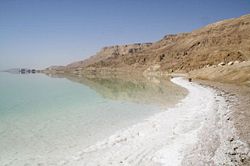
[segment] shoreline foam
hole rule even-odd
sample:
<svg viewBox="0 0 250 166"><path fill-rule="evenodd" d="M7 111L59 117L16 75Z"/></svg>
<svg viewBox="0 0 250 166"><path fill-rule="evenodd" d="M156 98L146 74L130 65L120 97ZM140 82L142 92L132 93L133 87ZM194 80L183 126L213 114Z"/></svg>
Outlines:
<svg viewBox="0 0 250 166"><path fill-rule="evenodd" d="M190 146L194 146L198 140L198 133L203 127L203 125L209 113L216 108L215 91L209 88L206 88L195 83L191 83L181 78L175 78L171 81L187 89L189 93L185 99L184 99L178 104L174 108L170 108L147 119L143 122L135 125L123 131L119 131L107 139L104 140L81 151L75 156L66 158L65 160L60 162L61 165L87 165L91 166L98 165L156 165L181 165L182 161L187 153Z"/></svg>

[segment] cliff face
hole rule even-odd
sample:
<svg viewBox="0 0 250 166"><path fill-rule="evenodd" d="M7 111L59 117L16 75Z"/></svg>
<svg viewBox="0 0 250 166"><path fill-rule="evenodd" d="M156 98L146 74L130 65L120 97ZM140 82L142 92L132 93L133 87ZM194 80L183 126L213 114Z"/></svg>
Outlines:
<svg viewBox="0 0 250 166"><path fill-rule="evenodd" d="M159 41L154 43L139 44L135 44L119 46L106 47L96 54L88 59L70 64L63 69L70 72L78 70L89 71L94 71L96 72L105 70L126 72L135 71L143 72L151 69L153 65L154 70L165 72L182 71L189 71L202 68L206 66L217 65L222 62L227 63L231 61L246 61L250 59L250 15L246 15L239 18L226 20L215 23L189 33L185 33L173 35L168 35Z"/></svg>
<svg viewBox="0 0 250 166"><path fill-rule="evenodd" d="M95 66L96 63L102 63L102 62L115 59L132 54L135 54L143 50L152 45L152 43L135 43L137 44L121 45L119 47L119 45L107 47L105 47L95 55L85 60L73 63L70 64L66 66L66 68L71 69L71 68L82 67Z"/></svg>

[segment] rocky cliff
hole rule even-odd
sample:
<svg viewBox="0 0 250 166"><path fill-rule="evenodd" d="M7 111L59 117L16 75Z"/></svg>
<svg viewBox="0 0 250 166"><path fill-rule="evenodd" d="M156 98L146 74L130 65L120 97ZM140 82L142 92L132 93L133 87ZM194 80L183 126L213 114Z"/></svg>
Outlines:
<svg viewBox="0 0 250 166"><path fill-rule="evenodd" d="M179 71L187 72L209 66L217 65L223 62L226 64L230 62L237 61L241 62L250 60L250 15L244 15L244 16L237 18L221 21L207 26L189 33L183 33L179 34L167 35L162 39L154 43L136 44L117 46L105 47L95 55L85 60L70 64L60 69L66 72L84 73L89 72L99 73L104 71L115 72L129 72L133 71L150 73L151 71L156 72L158 71L162 73L181 72Z"/></svg>
<svg viewBox="0 0 250 166"><path fill-rule="evenodd" d="M94 66L95 63L101 62L99 63L106 61L119 58L120 57L127 56L125 55L135 54L141 51L152 45L152 43L146 43L140 44L142 43L135 43L137 44L121 45L119 47L119 45L107 47L105 47L95 55L85 60L73 63L70 64L65 67L68 68L83 67Z"/></svg>

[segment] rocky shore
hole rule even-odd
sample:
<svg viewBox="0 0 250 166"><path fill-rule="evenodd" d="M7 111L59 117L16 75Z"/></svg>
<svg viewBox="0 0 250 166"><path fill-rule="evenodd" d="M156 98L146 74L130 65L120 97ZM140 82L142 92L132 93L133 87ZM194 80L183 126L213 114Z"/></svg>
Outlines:
<svg viewBox="0 0 250 166"><path fill-rule="evenodd" d="M246 86L240 86L229 84L207 81L194 80L204 86L214 89L217 95L216 100L219 106L215 112L211 112L210 116L206 118L206 124L199 135L199 142L193 147L191 147L190 152L186 156L183 165L218 165L241 166L246 166L250 165L250 114L249 110L250 104L250 88ZM224 105L220 102L223 97L225 104L225 109L219 108Z"/></svg>

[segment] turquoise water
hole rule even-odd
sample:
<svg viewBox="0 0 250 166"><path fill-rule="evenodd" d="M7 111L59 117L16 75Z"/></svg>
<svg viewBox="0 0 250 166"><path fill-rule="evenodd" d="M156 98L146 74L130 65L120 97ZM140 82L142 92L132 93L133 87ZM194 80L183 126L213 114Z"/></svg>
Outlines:
<svg viewBox="0 0 250 166"><path fill-rule="evenodd" d="M65 158L72 156L82 149L94 144L99 141L111 135L115 132L137 123L156 113L161 111L166 108L172 106L185 96L185 91L167 81L161 81L153 79L149 81L133 79L85 78L66 76L49 77L43 74L27 75L19 75L4 73L0 73L0 161L1 165L39 165L39 163L48 163L45 165L52 165Z"/></svg>

